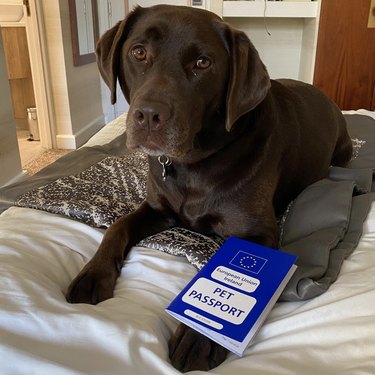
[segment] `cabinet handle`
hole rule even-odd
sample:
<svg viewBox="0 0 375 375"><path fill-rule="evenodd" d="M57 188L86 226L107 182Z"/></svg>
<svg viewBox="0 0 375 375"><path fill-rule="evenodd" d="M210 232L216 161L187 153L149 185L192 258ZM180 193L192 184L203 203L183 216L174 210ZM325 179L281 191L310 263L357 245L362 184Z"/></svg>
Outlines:
<svg viewBox="0 0 375 375"><path fill-rule="evenodd" d="M31 16L30 7L29 0L23 0L23 4L26 8L27 16L29 17Z"/></svg>

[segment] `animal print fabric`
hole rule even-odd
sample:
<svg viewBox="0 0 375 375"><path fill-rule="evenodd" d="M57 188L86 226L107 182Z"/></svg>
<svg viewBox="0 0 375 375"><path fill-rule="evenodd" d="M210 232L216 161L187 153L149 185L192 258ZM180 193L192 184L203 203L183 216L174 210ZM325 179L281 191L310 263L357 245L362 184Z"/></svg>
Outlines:
<svg viewBox="0 0 375 375"><path fill-rule="evenodd" d="M95 227L107 228L120 217L135 210L145 198L148 168L147 157L142 153L137 152L121 157L110 156L76 175L59 178L54 182L30 191L20 196L16 202L18 206L37 209L56 214L61 214ZM210 238L183 228L173 228L145 239L139 245L179 256L185 256L189 262L200 270L208 260L222 244L223 240L218 237Z"/></svg>
<svg viewBox="0 0 375 375"><path fill-rule="evenodd" d="M51 183L23 194L16 201L17 206L33 208L56 214L61 214L83 222L91 226L107 228L118 218L136 209L145 198L148 167L147 157L142 153L136 152L123 157L111 156L86 169L79 174L60 178Z"/></svg>
<svg viewBox="0 0 375 375"><path fill-rule="evenodd" d="M199 270L207 263L210 258L224 242L220 237L209 237L180 227L176 227L149 237L142 241L137 245L151 248L157 250L163 251L170 254L178 256L185 256L189 262Z"/></svg>
<svg viewBox="0 0 375 375"><path fill-rule="evenodd" d="M147 156L139 151L123 156L110 156L77 174L60 178L51 183L32 190L20 196L16 202L17 206L33 208L56 214L61 214L95 227L107 228L120 217L133 211L139 206L146 196L146 186L148 170ZM208 237L183 228L173 228L144 239L139 245L179 256L185 256L189 262L198 269L202 268L221 245L224 241L218 237ZM281 235L279 239L283 239L283 227L291 207L290 205L284 216L279 221ZM352 140L355 151L353 157L357 156L359 150L365 142L358 140Z"/></svg>

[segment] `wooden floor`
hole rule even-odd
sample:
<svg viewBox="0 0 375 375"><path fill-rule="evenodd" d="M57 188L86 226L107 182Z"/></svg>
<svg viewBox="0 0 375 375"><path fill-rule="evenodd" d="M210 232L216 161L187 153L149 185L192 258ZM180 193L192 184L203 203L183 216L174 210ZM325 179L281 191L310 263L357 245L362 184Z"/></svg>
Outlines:
<svg viewBox="0 0 375 375"><path fill-rule="evenodd" d="M72 150L46 149L40 145L40 141L30 141L29 138L30 138L29 131L25 130L17 130L17 135L20 154L22 169L26 171L30 175L34 174L46 166L52 163L59 158L64 155L70 152Z"/></svg>
<svg viewBox="0 0 375 375"><path fill-rule="evenodd" d="M45 151L42 147L39 141L29 141L30 135L28 130L17 130L17 136L20 153L21 163L22 167L29 163L36 158L37 158Z"/></svg>

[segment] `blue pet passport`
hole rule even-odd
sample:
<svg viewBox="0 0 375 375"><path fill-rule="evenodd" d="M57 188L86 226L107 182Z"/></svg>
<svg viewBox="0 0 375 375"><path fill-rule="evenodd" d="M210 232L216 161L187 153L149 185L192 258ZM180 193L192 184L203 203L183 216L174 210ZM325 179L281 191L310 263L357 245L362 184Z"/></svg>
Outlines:
<svg viewBox="0 0 375 375"><path fill-rule="evenodd" d="M295 264L296 256L233 237L230 237L209 261L172 302L166 310L172 316L236 354L241 356L273 307L297 267Z"/></svg>

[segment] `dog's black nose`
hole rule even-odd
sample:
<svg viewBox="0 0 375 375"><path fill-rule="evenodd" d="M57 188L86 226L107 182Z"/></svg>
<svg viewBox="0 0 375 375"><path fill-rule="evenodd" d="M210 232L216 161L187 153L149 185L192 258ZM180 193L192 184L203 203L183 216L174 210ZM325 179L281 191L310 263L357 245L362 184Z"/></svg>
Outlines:
<svg viewBox="0 0 375 375"><path fill-rule="evenodd" d="M164 124L170 117L170 111L167 105L160 103L156 103L150 104L148 103L147 105L139 106L134 110L133 115L134 123L142 127L148 128L151 130L156 130L160 127L164 125Z"/></svg>

